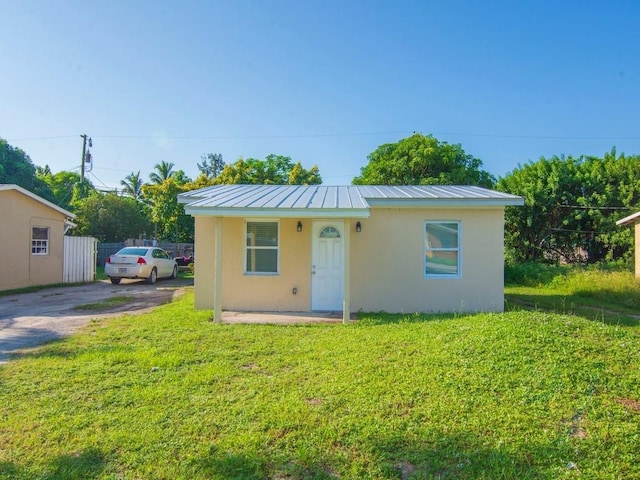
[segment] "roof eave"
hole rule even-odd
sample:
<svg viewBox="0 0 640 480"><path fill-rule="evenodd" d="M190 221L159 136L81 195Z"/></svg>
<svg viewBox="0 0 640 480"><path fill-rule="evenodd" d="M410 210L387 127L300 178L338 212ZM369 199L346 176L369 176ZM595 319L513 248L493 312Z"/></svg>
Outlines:
<svg viewBox="0 0 640 480"><path fill-rule="evenodd" d="M640 212L637 212L633 214L628 216L621 219L616 222L616 225L620 226L631 225L635 224L640 222Z"/></svg>
<svg viewBox="0 0 640 480"><path fill-rule="evenodd" d="M424 207L492 207L517 206L524 206L524 199L517 197L513 198L495 199L473 199L465 198L455 199L451 198L439 199L376 199L366 198L371 207L415 208Z"/></svg>
<svg viewBox="0 0 640 480"><path fill-rule="evenodd" d="M187 204L201 199L204 197L199 196L191 195L193 196L188 196L184 194L178 194L177 197L177 202L180 204Z"/></svg>
<svg viewBox="0 0 640 480"><path fill-rule="evenodd" d="M246 217L311 218L370 218L370 209L347 209L343 208L337 209L328 209L292 208L288 209L276 208L230 208L185 206L185 213L194 216Z"/></svg>

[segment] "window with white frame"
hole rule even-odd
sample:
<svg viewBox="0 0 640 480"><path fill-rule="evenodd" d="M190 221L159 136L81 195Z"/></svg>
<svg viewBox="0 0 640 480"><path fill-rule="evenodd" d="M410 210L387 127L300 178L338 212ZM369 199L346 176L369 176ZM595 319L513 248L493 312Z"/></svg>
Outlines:
<svg viewBox="0 0 640 480"><path fill-rule="evenodd" d="M32 227L31 245L32 255L48 255L49 251L49 227L36 227Z"/></svg>
<svg viewBox="0 0 640 480"><path fill-rule="evenodd" d="M460 274L460 223L453 221L427 221L425 224L425 276L430 277L458 277Z"/></svg>
<svg viewBox="0 0 640 480"><path fill-rule="evenodd" d="M254 274L278 274L278 254L279 248L278 225L278 221L245 221L246 236L245 251L245 273Z"/></svg>

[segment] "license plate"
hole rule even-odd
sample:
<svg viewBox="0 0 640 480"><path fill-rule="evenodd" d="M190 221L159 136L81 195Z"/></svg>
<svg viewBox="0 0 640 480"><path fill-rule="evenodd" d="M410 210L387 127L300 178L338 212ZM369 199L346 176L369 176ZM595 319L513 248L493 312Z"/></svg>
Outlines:
<svg viewBox="0 0 640 480"><path fill-rule="evenodd" d="M127 273L127 268L118 268L118 273Z"/></svg>

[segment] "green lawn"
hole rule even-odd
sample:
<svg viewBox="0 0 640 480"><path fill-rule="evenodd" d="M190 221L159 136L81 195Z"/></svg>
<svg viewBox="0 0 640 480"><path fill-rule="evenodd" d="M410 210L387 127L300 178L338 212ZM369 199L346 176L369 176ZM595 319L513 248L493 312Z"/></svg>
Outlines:
<svg viewBox="0 0 640 480"><path fill-rule="evenodd" d="M602 321L609 324L619 324L635 326L640 325L640 281L634 278L633 272L618 268L610 269L599 267L585 268L533 265L523 265L507 271L507 284L505 291L507 310L520 309L536 309L565 314L576 314L594 320Z"/></svg>
<svg viewBox="0 0 640 480"><path fill-rule="evenodd" d="M520 310L500 314L409 316L375 314L349 325L268 326L260 325L218 325L210 322L211 312L194 312L191 293L149 314L93 322L82 332L0 366L0 478L31 479L369 479L487 479L640 478L640 337L634 324L610 324L573 315Z"/></svg>

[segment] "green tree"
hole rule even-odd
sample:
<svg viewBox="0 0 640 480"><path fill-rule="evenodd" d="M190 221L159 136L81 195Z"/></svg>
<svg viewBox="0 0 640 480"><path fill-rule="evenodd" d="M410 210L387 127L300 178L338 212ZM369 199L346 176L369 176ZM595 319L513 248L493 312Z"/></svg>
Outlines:
<svg viewBox="0 0 640 480"><path fill-rule="evenodd" d="M16 147L9 145L6 140L0 138L0 183L9 184L15 184L24 188L48 200L52 201L53 197L49 189L42 179L36 176L36 168L27 154L22 150Z"/></svg>
<svg viewBox="0 0 640 480"><path fill-rule="evenodd" d="M36 176L46 184L51 192L52 196L51 201L57 205L68 210L73 211L81 200L96 191L92 183L85 178L83 185L81 175L76 172L63 171L53 174L47 164L44 168L38 168Z"/></svg>
<svg viewBox="0 0 640 480"><path fill-rule="evenodd" d="M120 184L123 188L123 192L124 194L137 200L141 199L142 193L142 189L143 181L140 175L140 170L136 173L131 172L131 173L125 177L125 179L120 181Z"/></svg>
<svg viewBox="0 0 640 480"><path fill-rule="evenodd" d="M505 240L508 256L517 261L556 260L571 262L586 261L591 263L620 258L631 259L633 243L630 229L622 229L615 225L615 221L635 211L640 204L640 179L637 174L640 169L640 157L619 155L613 150L602 157L559 157L543 158L520 166L498 181L496 189L522 196L525 201L524 207L507 207L505 211Z"/></svg>
<svg viewBox="0 0 640 480"><path fill-rule="evenodd" d="M49 166L47 165L45 165L45 167L36 166L36 175L39 177L43 177L52 173Z"/></svg>
<svg viewBox="0 0 640 480"><path fill-rule="evenodd" d="M290 171L289 175L288 184L295 185L310 185L321 184L322 180L317 165L313 165L308 171L302 167L301 162L296 162L293 166Z"/></svg>
<svg viewBox="0 0 640 480"><path fill-rule="evenodd" d="M593 234L587 237L585 248L588 252L590 262L615 259L623 257L631 264L633 253L633 229L620 227L615 224L617 220L638 210L640 206L640 156L617 155L615 148L604 154L603 158L593 157L586 157L582 166L582 174L579 180L582 185L582 195L578 200L580 205L586 205L581 214L587 219L589 227Z"/></svg>
<svg viewBox="0 0 640 480"><path fill-rule="evenodd" d="M173 171L174 163L162 161L154 167L156 171L149 175L152 183L142 185L142 196L150 206L150 216L155 225L156 238L161 240L193 242L194 222L192 217L185 214L183 205L177 203L177 195L187 190L191 184L191 179L181 170Z"/></svg>
<svg viewBox="0 0 640 480"><path fill-rule="evenodd" d="M170 177L159 184L145 184L142 188L144 197L149 201L151 214L151 219L157 227L157 238L161 240L187 242L193 241L194 222L192 217L185 214L183 205L177 202L177 195L187 190L189 184L182 184L178 182L176 178Z"/></svg>
<svg viewBox="0 0 640 480"><path fill-rule="evenodd" d="M201 173L196 179L188 183L187 190L194 190L203 188L211 186L215 184L214 179L212 179L205 174Z"/></svg>
<svg viewBox="0 0 640 480"><path fill-rule="evenodd" d="M573 217L571 209L576 205L579 189L577 173L581 159L553 157L549 159L543 158L519 167L503 178L499 179L496 189L522 196L526 203L521 207L507 207L505 211L505 243L510 256L517 261L534 261L546 258L563 258L572 262L580 241L576 239L582 227L574 222L580 217Z"/></svg>
<svg viewBox="0 0 640 480"><path fill-rule="evenodd" d="M171 177L174 173L173 169L175 165L171 162L161 161L160 163L155 165L154 168L157 171L150 173L149 177L152 183L156 184L160 184L164 181Z"/></svg>
<svg viewBox="0 0 640 480"><path fill-rule="evenodd" d="M295 165L289 156L269 154L264 160L251 158L245 160L241 158L232 164L226 165L222 171L214 180L214 184L318 184L322 182L318 167L314 165L308 170L304 169L299 161Z"/></svg>
<svg viewBox="0 0 640 480"><path fill-rule="evenodd" d="M117 242L132 238L138 238L152 231L152 226L136 200L132 198L119 196L113 193L102 194L94 191L87 197L81 200L77 206L75 221L78 227L72 230L75 235L84 235L93 236L104 242Z"/></svg>
<svg viewBox="0 0 640 480"><path fill-rule="evenodd" d="M225 165L222 154L220 153L215 154L213 153L208 153L201 156L202 163L197 163L198 170L204 175L211 179L213 179L221 173Z"/></svg>
<svg viewBox="0 0 640 480"><path fill-rule="evenodd" d="M495 177L481 169L483 165L482 161L464 152L461 145L441 142L432 136L416 133L395 143L382 145L368 156L369 163L361 169L361 175L354 178L352 183L356 185L471 185L492 188L495 182Z"/></svg>

